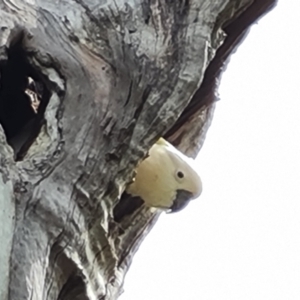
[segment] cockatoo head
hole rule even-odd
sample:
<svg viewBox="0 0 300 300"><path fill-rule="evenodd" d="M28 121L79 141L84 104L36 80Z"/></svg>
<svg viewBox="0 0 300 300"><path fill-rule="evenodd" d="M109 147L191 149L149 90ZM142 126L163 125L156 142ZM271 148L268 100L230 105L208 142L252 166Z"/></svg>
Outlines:
<svg viewBox="0 0 300 300"><path fill-rule="evenodd" d="M187 206L190 201L197 198L201 195L202 191L202 182L200 177L194 167L195 161L192 159L187 157L180 152L175 148L172 145L167 153L167 154L171 162L170 166L172 166L169 175L171 177L169 182L173 182L174 188L176 190L176 194L172 204L170 208L171 212L177 212L181 210Z"/></svg>
<svg viewBox="0 0 300 300"><path fill-rule="evenodd" d="M128 187L127 191L132 195L141 197L147 206L159 208L173 212L181 211L191 200L199 197L202 191L202 183L200 177L194 167L195 161L192 159L186 156L165 140L161 138L151 148L149 152L149 156L141 162L136 171L135 181Z"/></svg>
<svg viewBox="0 0 300 300"><path fill-rule="evenodd" d="M134 180L127 186L125 191L122 195L120 201L114 209L114 218L116 222L120 222L124 215L130 214L144 203L146 206L166 210L170 212L177 212L183 209L192 200L199 197L202 191L202 183L200 177L195 169L195 161L191 158L187 157L168 142L161 137L149 150L149 155L137 165L136 174Z"/></svg>

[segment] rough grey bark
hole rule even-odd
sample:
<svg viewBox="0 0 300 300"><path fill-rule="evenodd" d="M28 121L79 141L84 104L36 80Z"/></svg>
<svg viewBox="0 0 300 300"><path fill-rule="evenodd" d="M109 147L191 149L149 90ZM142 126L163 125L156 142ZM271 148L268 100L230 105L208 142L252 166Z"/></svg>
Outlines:
<svg viewBox="0 0 300 300"><path fill-rule="evenodd" d="M163 136L192 157L199 151L212 117L218 80L225 61L245 34L250 24L274 5L274 1L233 0L123 1L76 0L51 1L0 0L0 120L2 127L0 131L0 236L3 245L0 250L0 299L61 299L117 299L122 290L124 277L139 246L159 217L159 213L145 207L118 223L114 222L112 211L118 200L119 195L134 174L135 167L158 137ZM39 94L41 101L37 115L29 113L28 98L24 97L25 81L30 76L40 85Z"/></svg>

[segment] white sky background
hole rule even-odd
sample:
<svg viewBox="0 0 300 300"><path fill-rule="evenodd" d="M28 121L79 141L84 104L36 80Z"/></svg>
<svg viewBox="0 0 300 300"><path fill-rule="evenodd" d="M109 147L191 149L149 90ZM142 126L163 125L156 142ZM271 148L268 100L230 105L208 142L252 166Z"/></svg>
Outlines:
<svg viewBox="0 0 300 300"><path fill-rule="evenodd" d="M138 251L125 281L125 292L119 300L277 300L300 300L300 294L300 130L300 0L285 0L280 2L276 8L252 27L250 34L232 57L227 69L223 76L220 91L221 101L218 102L211 128L209 129L206 140L197 160L200 165L204 188L203 195L180 213L171 215L163 215Z"/></svg>

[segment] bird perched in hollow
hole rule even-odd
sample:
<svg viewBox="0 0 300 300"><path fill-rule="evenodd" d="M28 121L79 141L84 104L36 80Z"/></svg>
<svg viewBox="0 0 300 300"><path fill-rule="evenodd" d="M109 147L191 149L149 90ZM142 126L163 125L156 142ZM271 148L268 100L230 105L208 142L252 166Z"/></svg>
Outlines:
<svg viewBox="0 0 300 300"><path fill-rule="evenodd" d="M127 187L120 200L114 209L114 219L118 222L126 215L130 214L143 204L149 207L159 208L176 212L182 210L193 199L199 197L202 191L202 183L200 178L193 166L196 162L191 158L187 157L168 142L161 137L149 150L149 156L142 161L138 166L136 171L136 175L133 182Z"/></svg>

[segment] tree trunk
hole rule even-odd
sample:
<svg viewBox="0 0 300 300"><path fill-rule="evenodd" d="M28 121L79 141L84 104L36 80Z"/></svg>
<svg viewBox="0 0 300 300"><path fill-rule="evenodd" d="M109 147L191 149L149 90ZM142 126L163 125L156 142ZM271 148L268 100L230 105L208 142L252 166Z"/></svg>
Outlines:
<svg viewBox="0 0 300 300"><path fill-rule="evenodd" d="M234 0L120 1L78 0L52 1L0 0L0 124L0 231L2 245L0 252L0 299L19 300L57 299L62 300L117 299L122 290L124 277L139 246L159 217L159 212L144 207L116 224L112 212L120 194L133 177L135 167L158 137L163 136L188 155L195 156L200 149L212 117L218 82L222 70L230 54L244 37L251 23L272 7L276 0Z"/></svg>

